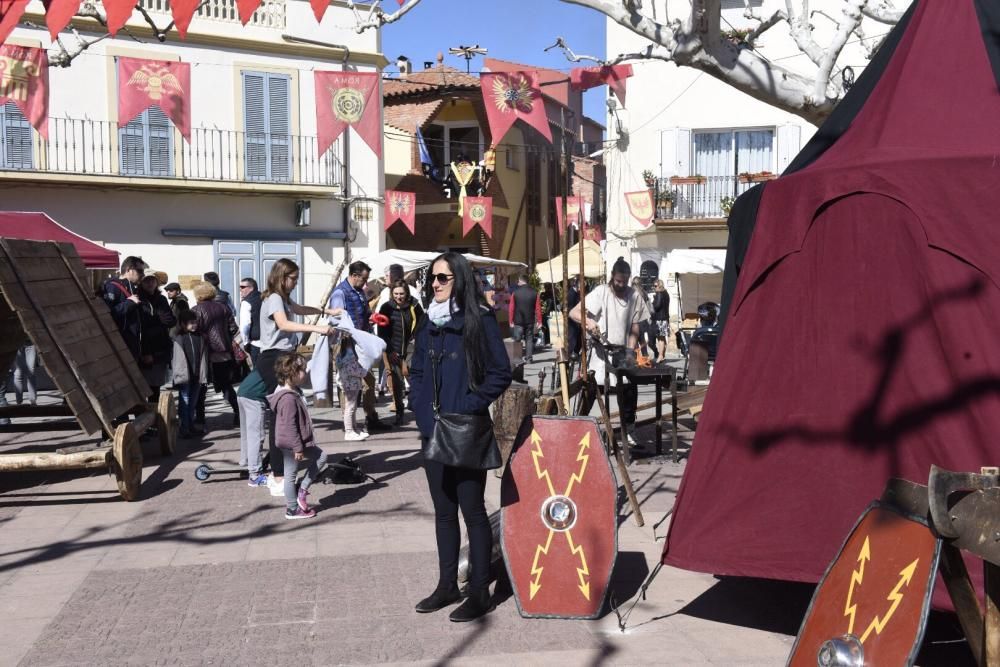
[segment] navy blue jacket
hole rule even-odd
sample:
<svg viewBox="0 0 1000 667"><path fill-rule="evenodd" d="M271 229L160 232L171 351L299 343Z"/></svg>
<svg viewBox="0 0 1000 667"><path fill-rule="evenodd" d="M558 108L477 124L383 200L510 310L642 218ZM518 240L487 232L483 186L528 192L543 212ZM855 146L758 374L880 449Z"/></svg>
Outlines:
<svg viewBox="0 0 1000 667"><path fill-rule="evenodd" d="M485 354L485 376L474 392L471 388L471 380L464 349L463 329L465 316L460 312L442 327L438 327L424 317L417 331L410 369L410 405L422 436L427 438L431 436L434 424L432 404L433 400L432 370L429 352L432 349L443 353L443 359L438 362L440 413L463 414L487 414L489 406L505 391L512 381L510 363L495 316L490 312L484 311L482 317L486 347Z"/></svg>

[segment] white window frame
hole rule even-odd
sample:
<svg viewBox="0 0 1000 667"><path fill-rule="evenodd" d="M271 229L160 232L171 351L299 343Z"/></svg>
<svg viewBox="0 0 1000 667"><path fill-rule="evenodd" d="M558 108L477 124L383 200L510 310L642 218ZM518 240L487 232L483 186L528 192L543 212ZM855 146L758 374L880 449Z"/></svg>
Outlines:
<svg viewBox="0 0 1000 667"><path fill-rule="evenodd" d="M474 121L433 121L431 124L443 127L444 159L446 165L450 164L452 160L450 153L450 134L452 128L460 129L477 128L479 137L479 160L481 160L485 153L485 144L484 135L478 122Z"/></svg>
<svg viewBox="0 0 1000 667"><path fill-rule="evenodd" d="M728 132L732 133L733 141L731 148L734 156L736 155L736 133L741 132L770 131L772 135L771 148L771 163L767 170L775 173L777 160L777 147L778 127L769 125L764 126L732 127L708 128L699 128L691 130L689 153L690 170L695 170L696 160L695 141L697 134L714 134ZM734 171L737 167L734 162Z"/></svg>

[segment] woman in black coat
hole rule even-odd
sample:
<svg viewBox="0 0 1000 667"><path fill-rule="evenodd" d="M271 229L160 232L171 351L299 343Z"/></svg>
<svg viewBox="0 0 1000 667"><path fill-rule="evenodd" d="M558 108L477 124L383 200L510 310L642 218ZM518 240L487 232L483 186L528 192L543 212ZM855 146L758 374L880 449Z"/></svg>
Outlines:
<svg viewBox="0 0 1000 667"><path fill-rule="evenodd" d="M428 309L418 328L410 372L410 406L415 414L424 450L434 430L433 400L435 379L438 390L440 413L486 415L489 407L512 382L510 363L493 311L487 305L471 266L461 254L448 251L434 260L425 288ZM466 524L470 548L470 572L468 599L449 616L451 621L462 622L479 618L493 609L488 585L492 545L492 531L484 504L486 470L455 467L425 459L424 466L434 507L439 564L438 584L432 594L415 605L418 613L434 612L460 600L457 577L460 542L458 512L460 508ZM433 369L431 354L438 360L436 378ZM470 447L485 443L469 443Z"/></svg>
<svg viewBox="0 0 1000 667"><path fill-rule="evenodd" d="M160 389L166 378L166 370L171 361L173 348L173 343L170 337L170 330L176 323L176 319L168 301L158 288L158 278L154 275L147 275L140 282L138 310L139 326L140 370L153 392L148 399L154 402L159 399Z"/></svg>
<svg viewBox="0 0 1000 667"><path fill-rule="evenodd" d="M411 344L417 325L423 313L422 309L410 295L409 287L404 280L397 280L391 286L390 299L378 311L389 320L388 325L378 325L378 335L387 343L385 352L392 383L392 391L396 414L395 424L399 426L403 425L404 395L405 391L403 367L406 363Z"/></svg>

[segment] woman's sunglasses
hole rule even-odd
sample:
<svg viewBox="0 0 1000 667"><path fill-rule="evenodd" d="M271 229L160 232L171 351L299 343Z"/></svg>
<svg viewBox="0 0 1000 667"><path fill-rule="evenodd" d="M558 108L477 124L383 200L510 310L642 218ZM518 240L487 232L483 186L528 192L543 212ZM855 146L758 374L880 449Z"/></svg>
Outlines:
<svg viewBox="0 0 1000 667"><path fill-rule="evenodd" d="M454 278L454 274L439 273L437 274L432 274L431 276L432 282L436 281L438 283L443 285L447 283Z"/></svg>

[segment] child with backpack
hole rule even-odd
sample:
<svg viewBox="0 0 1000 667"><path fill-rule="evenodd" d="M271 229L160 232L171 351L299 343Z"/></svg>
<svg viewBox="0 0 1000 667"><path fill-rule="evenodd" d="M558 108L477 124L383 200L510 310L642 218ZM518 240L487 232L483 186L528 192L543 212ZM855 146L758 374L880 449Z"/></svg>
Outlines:
<svg viewBox="0 0 1000 667"><path fill-rule="evenodd" d="M174 386L178 391L179 399L179 419L180 423L179 438L190 438L195 431L193 426L196 408L200 394L207 383L208 367L207 348L197 331L197 314L191 311L185 311L180 314L179 325L180 332L173 340L173 351L171 373Z"/></svg>
<svg viewBox="0 0 1000 667"><path fill-rule="evenodd" d="M274 370L279 386L267 399L274 414L274 432L275 446L283 454L284 470L284 492L286 503L285 518L291 520L313 518L316 513L307 503L308 491L326 460L326 455L315 443L312 425L304 399L299 388L305 381L307 364L303 357L295 353L285 353L275 361ZM295 480L300 464L306 465L306 473L296 493Z"/></svg>

